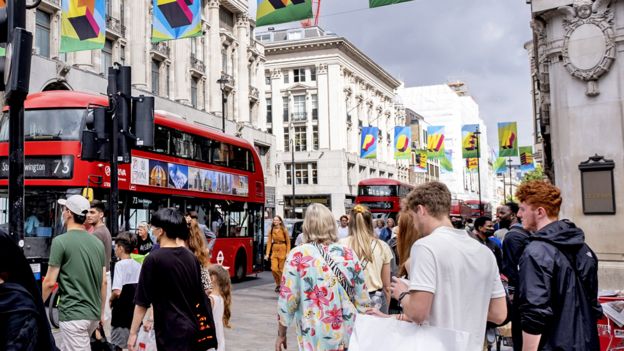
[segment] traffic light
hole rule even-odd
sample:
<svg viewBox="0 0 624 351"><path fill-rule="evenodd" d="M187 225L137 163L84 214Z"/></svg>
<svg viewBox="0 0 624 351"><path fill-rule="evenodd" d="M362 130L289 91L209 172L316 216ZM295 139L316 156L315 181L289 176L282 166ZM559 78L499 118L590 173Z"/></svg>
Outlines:
<svg viewBox="0 0 624 351"><path fill-rule="evenodd" d="M25 29L26 23L26 2L21 0L11 0L6 2L6 6L0 9L0 45L5 45L5 56L0 59L0 74L3 78L0 83L0 91L5 91L6 98L10 99L16 94L23 98L28 94L32 51L32 34Z"/></svg>
<svg viewBox="0 0 624 351"><path fill-rule="evenodd" d="M131 163L131 147L152 148L154 144L154 97L148 96L131 97L131 68L127 66L109 67L107 92L109 96L109 108L100 107L90 110L87 120L87 127L82 136L82 159L92 161L107 161L114 156L115 162Z"/></svg>

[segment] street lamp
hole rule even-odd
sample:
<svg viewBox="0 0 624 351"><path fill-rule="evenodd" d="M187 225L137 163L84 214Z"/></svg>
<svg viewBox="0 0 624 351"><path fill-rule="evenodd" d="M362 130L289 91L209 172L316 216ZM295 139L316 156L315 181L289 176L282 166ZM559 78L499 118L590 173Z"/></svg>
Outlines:
<svg viewBox="0 0 624 351"><path fill-rule="evenodd" d="M291 121L289 124L290 138L289 142L291 151L291 175L292 191L292 195L291 206L292 210L291 217L296 219L295 206L295 152L294 154L295 149L294 134L293 122Z"/></svg>
<svg viewBox="0 0 624 351"><path fill-rule="evenodd" d="M477 161L478 183L479 206L479 215L483 217L483 209L482 200L481 189L480 168L480 140L479 140L481 133L478 124L477 127L474 133L473 132L473 136L476 140Z"/></svg>
<svg viewBox="0 0 624 351"><path fill-rule="evenodd" d="M222 95L222 132L225 133L225 108L227 101L227 95L225 90L226 86L226 84L230 83L230 82L227 76L223 75L217 80L217 82L220 86L221 91Z"/></svg>

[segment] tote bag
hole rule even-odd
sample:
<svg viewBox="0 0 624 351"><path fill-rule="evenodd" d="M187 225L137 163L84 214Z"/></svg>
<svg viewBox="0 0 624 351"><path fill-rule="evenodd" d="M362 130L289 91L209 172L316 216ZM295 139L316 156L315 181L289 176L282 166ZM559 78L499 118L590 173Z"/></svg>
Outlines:
<svg viewBox="0 0 624 351"><path fill-rule="evenodd" d="M350 340L349 351L373 351L382 350L405 351L467 351L469 343L469 333L465 332L428 326L420 326L414 323L399 321L394 318L381 318L368 315L358 314Z"/></svg>

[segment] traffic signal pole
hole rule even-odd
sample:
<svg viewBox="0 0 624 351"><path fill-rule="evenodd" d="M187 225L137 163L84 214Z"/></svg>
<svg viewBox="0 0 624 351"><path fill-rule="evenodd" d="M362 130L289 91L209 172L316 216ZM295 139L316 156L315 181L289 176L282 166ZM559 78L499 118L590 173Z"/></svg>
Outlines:
<svg viewBox="0 0 624 351"><path fill-rule="evenodd" d="M0 10L0 42L6 44L6 53L2 65L0 78L2 78L1 90L5 92L5 97L9 110L9 153L8 162L9 166L8 179L9 221L9 235L19 246L23 248L24 230L24 220L25 216L24 209L25 202L24 185L24 102L28 94L31 64L32 46L32 34L25 30L26 24L26 9L36 7L41 0L36 1L34 5L26 6L25 0L7 1L6 7Z"/></svg>

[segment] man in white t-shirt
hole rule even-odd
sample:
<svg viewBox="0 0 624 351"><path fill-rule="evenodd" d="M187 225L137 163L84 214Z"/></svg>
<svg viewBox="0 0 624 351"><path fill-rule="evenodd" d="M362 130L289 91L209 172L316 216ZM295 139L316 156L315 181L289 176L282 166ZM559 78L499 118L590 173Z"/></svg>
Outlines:
<svg viewBox="0 0 624 351"><path fill-rule="evenodd" d="M507 313L505 295L494 256L488 248L469 237L466 231L453 229L449 217L451 201L451 194L444 184L437 182L431 182L417 187L406 197L409 212L414 218L418 231L426 235L412 246L410 254L411 265L409 284L393 277L392 296L400 302L405 316L413 322L420 323L427 321L433 326L467 332L471 335L468 350L473 351L482 350L487 321L499 324L505 320Z"/></svg>
<svg viewBox="0 0 624 351"><path fill-rule="evenodd" d="M337 234L339 240L345 238L349 236L349 229L348 224L349 226L349 217L346 215L342 215L340 218L340 227L339 225L338 230Z"/></svg>

